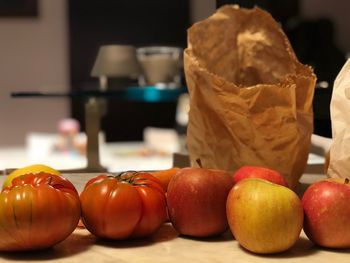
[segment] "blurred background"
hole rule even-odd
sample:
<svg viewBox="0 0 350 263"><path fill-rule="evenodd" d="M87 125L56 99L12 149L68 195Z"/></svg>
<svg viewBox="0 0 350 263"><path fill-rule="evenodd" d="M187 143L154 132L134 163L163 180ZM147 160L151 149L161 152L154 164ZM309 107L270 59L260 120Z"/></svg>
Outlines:
<svg viewBox="0 0 350 263"><path fill-rule="evenodd" d="M0 151L0 168L16 165L15 159L20 158L10 154L12 149L18 149L42 142L37 154L44 156L46 152L44 135L63 134L58 123L64 119L74 119L78 124L77 133L86 131L85 114L86 98L73 97L11 98L11 92L29 92L34 91L64 93L94 90L104 84L98 73L92 73L101 45L131 45L137 50L143 47L175 47L181 50L186 47L186 30L195 22L205 18L212 14L216 8L229 3L236 3L248 8L257 5L269 11L281 25L288 36L300 61L313 66L319 80L314 100L315 122L315 133L327 137L331 137L329 105L333 82L336 76L350 52L350 17L347 13L350 9L350 2L346 0L287 0L283 1L273 0L178 0L174 1L150 0L106 0L102 1L94 0L87 1L79 0L0 0ZM158 144L170 143L178 135L184 135L186 128L186 107L182 106L187 101L177 92L171 100L143 101L121 100L112 96L102 101L105 113L101 115L102 142L110 143L143 142L147 139L151 144L163 135L164 141ZM117 90L126 87L152 84L139 77L111 76L108 81L108 89ZM187 89L181 66L174 79L164 85L178 89ZM168 150L180 150L168 146ZM137 154L149 154L143 150ZM130 154L124 151L124 155Z"/></svg>

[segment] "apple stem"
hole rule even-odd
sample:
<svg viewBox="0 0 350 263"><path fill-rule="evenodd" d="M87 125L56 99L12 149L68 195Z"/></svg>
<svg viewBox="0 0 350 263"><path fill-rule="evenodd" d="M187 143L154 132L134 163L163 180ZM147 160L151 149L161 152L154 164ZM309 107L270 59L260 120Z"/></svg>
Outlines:
<svg viewBox="0 0 350 263"><path fill-rule="evenodd" d="M199 157L198 159L197 157L196 162L200 168L203 168L202 163Z"/></svg>
<svg viewBox="0 0 350 263"><path fill-rule="evenodd" d="M349 180L350 181L347 177L346 179L345 177L344 184L349 184Z"/></svg>

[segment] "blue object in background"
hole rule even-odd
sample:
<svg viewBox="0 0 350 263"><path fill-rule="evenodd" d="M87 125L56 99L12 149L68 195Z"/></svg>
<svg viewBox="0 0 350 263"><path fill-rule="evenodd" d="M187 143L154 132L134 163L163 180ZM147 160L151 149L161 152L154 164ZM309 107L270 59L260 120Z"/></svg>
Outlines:
<svg viewBox="0 0 350 263"><path fill-rule="evenodd" d="M125 91L125 95L127 100L134 101L151 102L149 103L156 102L165 102L176 101L180 94L187 92L187 90L185 87L173 88L166 87L150 86L147 86L143 87L128 87Z"/></svg>

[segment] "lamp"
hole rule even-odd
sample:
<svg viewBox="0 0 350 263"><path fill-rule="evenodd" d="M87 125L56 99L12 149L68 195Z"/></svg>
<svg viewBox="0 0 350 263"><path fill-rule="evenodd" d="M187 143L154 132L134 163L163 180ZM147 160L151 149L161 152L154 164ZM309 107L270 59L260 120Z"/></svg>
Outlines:
<svg viewBox="0 0 350 263"><path fill-rule="evenodd" d="M106 45L100 47L96 60L91 72L91 77L99 77L100 81L100 88L103 92L107 89L108 85L108 77L120 78L125 77L133 79L134 78L138 78L141 72L141 68L137 59L136 55L136 51L134 47L129 45Z"/></svg>
<svg viewBox="0 0 350 263"><path fill-rule="evenodd" d="M138 78L141 71L140 66L136 57L136 51L133 46L123 45L106 45L100 47L96 60L91 72L91 77L98 77L100 82L100 91L106 91L108 87L108 77L119 78ZM101 166L99 156L99 144L98 137L100 129L100 119L106 112L106 105L105 100L94 97L90 97L85 104L85 126L87 137L87 170L91 172L101 172L105 171L105 168Z"/></svg>

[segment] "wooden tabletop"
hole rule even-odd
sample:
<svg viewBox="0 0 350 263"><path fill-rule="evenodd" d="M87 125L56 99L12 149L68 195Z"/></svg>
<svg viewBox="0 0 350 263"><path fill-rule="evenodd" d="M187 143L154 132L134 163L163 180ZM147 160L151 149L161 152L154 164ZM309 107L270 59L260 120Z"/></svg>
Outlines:
<svg viewBox="0 0 350 263"><path fill-rule="evenodd" d="M194 239L181 236L174 230L170 223L165 223L158 232L151 237L146 239L127 241L108 241L99 239L92 235L85 229L78 228L65 240L51 249L37 252L13 253L0 253L0 262L28 261L37 262L95 262L117 263L122 262L170 262L182 263L191 262L246 262L250 263L261 262L308 262L327 263L332 262L341 263L350 262L350 250L331 250L320 248L312 244L303 232L295 245L289 250L281 254L265 256L257 255L251 253L244 250L232 236L229 231L223 235L215 238L199 239ZM66 174L65 176L75 184L78 190L81 191L86 181L96 174ZM301 179L299 191L304 191L309 184L314 181L320 179L324 175L318 174L305 174ZM0 176L0 184L4 181L5 176Z"/></svg>

